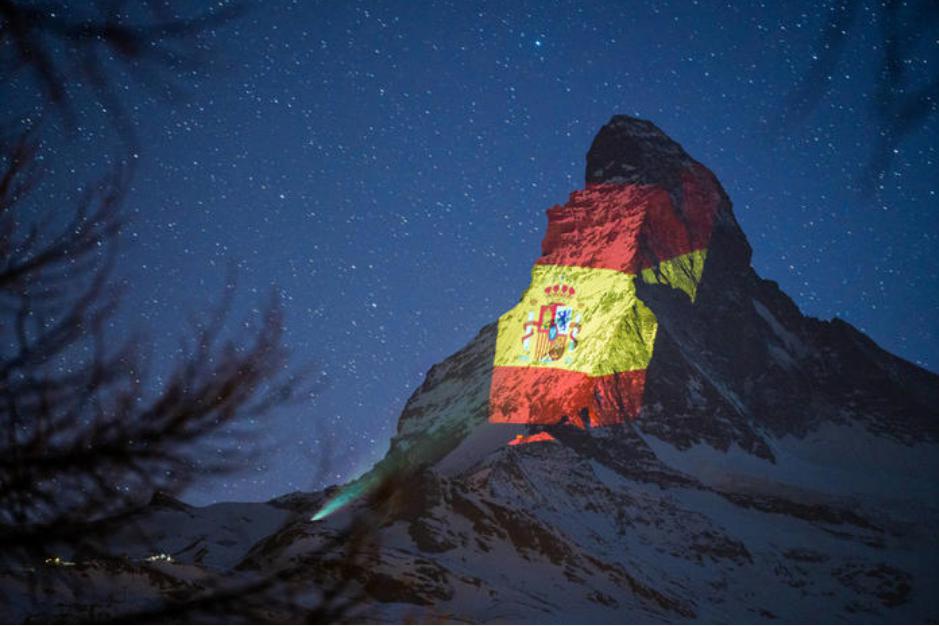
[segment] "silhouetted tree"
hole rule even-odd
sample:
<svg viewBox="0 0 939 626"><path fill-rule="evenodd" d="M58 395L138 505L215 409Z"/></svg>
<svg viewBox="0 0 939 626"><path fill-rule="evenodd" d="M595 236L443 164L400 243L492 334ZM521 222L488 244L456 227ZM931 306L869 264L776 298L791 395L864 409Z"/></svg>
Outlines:
<svg viewBox="0 0 939 626"><path fill-rule="evenodd" d="M0 304L4 309L0 363L0 420L5 435L0 443L0 538L8 547L28 548L80 530L81 526L140 506L157 490L178 494L196 475L232 469L232 462L246 460L221 457L206 450L206 444L234 451L218 438L233 436L226 428L248 415L259 416L291 395L294 380L285 374L279 305L271 303L258 330L237 343L220 341L228 305L224 303L184 344L179 361L161 385L149 380L140 336L117 341L108 332L119 303L120 292L109 286L120 225L118 208L127 182L118 176L92 187L79 202L70 221L57 229L47 220L27 227L16 209L25 202L37 176L30 145L25 137L13 144L0 185Z"/></svg>
<svg viewBox="0 0 939 626"><path fill-rule="evenodd" d="M142 334L126 336L117 317L122 296L114 278L122 228L121 205L129 187L130 169L120 167L85 189L64 224L59 210L44 212L36 188L43 174L37 154L37 129L0 136L0 529L0 569L31 584L75 584L67 576L39 564L61 546L93 558L109 559L106 536L149 502L155 492L178 495L196 479L232 471L259 452L242 426L248 416L257 419L296 397L302 377L287 366L280 305L274 295L259 318L234 335L226 330L234 287L230 279L220 301L203 321L193 323L172 364L153 366ZM0 0L0 66L8 77L22 71L33 75L47 103L71 125L74 101L83 93L104 105L123 137L134 142L133 126L117 94L110 64L118 60L145 85L176 88L163 74L194 65L206 52L197 39L206 29L231 18L239 9L231 4L187 20L166 14L163 3L95 2L78 6L62 3L33 4ZM335 621L346 615L368 589L351 587L354 567L382 514L390 485L376 496L369 513L289 567L242 578L208 577L197 590L182 591L146 612L112 618L166 622L202 618L252 620L287 614L304 621ZM304 573L327 561L339 574L334 584L312 590Z"/></svg>

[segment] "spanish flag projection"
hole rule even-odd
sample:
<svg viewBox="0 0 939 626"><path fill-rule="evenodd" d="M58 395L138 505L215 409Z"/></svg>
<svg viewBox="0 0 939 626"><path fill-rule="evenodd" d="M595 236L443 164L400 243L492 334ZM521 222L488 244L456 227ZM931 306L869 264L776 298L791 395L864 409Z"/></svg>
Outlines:
<svg viewBox="0 0 939 626"><path fill-rule="evenodd" d="M541 256L532 270L532 281L518 305L499 318L489 405L491 422L546 425L568 423L580 428L614 425L637 416L641 408L646 369L652 357L658 322L650 309L637 297L636 281L679 288L694 302L702 275L721 193L711 174L701 166L691 165L683 174L679 194L653 185L599 183L573 193L568 204L548 209L549 222ZM528 442L524 437L512 445Z"/></svg>

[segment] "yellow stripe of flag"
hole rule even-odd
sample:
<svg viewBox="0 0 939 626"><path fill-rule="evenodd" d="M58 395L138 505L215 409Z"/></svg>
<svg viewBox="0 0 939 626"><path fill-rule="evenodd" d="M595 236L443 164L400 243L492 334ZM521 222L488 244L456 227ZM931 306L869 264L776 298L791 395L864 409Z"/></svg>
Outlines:
<svg viewBox="0 0 939 626"><path fill-rule="evenodd" d="M638 276L609 269L554 265L535 265L532 271L532 280L518 305L500 317L494 361L494 366L506 366L565 369L597 377L621 372L646 369L651 358L657 327L655 315L636 295L635 282ZM706 257L706 249L673 258L641 272L638 278L649 284L664 284L682 290L694 301Z"/></svg>

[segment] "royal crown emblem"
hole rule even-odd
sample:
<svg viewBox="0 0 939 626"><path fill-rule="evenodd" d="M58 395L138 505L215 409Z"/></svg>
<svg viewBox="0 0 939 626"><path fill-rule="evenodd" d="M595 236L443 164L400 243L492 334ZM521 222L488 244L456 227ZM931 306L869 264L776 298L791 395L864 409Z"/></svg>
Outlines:
<svg viewBox="0 0 939 626"><path fill-rule="evenodd" d="M575 310L575 300L576 290L574 286L564 283L562 278L560 282L545 287L544 293L548 303L541 305L536 320L536 311L529 311L528 320L524 325L524 333L522 339L523 348L532 363L547 363L563 360L569 364L572 360L570 353L576 350L581 327L582 315Z"/></svg>

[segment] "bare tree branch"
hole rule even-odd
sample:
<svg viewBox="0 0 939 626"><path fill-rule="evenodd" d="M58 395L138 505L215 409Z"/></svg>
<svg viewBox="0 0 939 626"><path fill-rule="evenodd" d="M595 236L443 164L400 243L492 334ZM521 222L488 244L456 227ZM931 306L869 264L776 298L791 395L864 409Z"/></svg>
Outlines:
<svg viewBox="0 0 939 626"><path fill-rule="evenodd" d="M60 546L118 568L147 567L113 555L107 537L117 528L134 533L145 548L150 537L133 519L158 494L179 495L196 480L225 475L262 454L247 426L302 396L309 372L288 366L283 334L283 310L275 292L259 316L231 330L235 281L229 277L220 302L181 336L175 362L162 361L155 371L144 332L117 331L123 292L115 286L123 223L121 211L133 171L124 166L86 187L66 214L62 207L43 207L36 191L43 173L37 156L38 128L26 132L0 133L0 555L0 575L21 581L34 597L51 584L80 594L81 579L52 567L35 567ZM80 96L102 104L129 145L136 143L132 122L118 95L116 72L134 77L146 87L175 93L177 72L196 69L206 58L199 36L240 13L240 5L227 4L187 19L172 15L158 1L99 0L80 7L62 2L30 3L0 0L0 66L10 76L20 71L34 78L47 104L73 126ZM274 614L315 622L337 621L349 616L371 589L355 583L399 485L388 482L347 526L298 558L297 563L241 576L208 573L199 590L178 589L148 610L129 615L110 614L115 621L167 621L191 619L271 620ZM307 575L311 565L327 567L337 575L312 587ZM64 609L71 620L85 617L75 609ZM306 523L295 517L288 524Z"/></svg>
<svg viewBox="0 0 939 626"><path fill-rule="evenodd" d="M242 12L242 4L229 3L187 18L173 16L156 0L133 3L96 0L85 5L86 15L79 16L74 6L60 2L29 4L12 0L0 0L0 66L9 76L21 70L32 75L42 90L47 101L61 113L69 127L75 127L74 92L88 86L95 97L110 114L120 133L129 144L135 145L137 140L130 118L119 96L114 71L125 71L144 86L176 97L180 95L175 76L160 76L169 72L192 71L204 64L206 53L205 45L193 45L193 41L202 34L231 20Z"/></svg>

